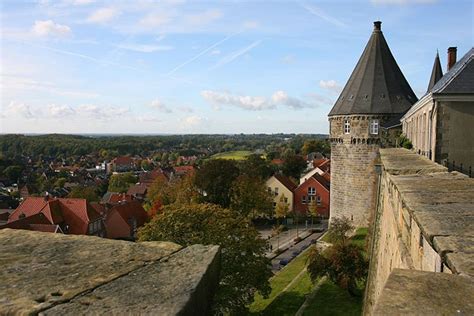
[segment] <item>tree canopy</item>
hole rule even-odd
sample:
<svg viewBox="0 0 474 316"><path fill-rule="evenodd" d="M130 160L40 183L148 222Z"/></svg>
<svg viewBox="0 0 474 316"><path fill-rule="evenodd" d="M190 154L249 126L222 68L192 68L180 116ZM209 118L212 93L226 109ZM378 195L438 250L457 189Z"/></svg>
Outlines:
<svg viewBox="0 0 474 316"><path fill-rule="evenodd" d="M131 173L124 173L120 174L114 174L110 177L108 191L111 192L117 192L122 193L127 192L127 191L131 185L137 182L137 177L135 176Z"/></svg>
<svg viewBox="0 0 474 316"><path fill-rule="evenodd" d="M186 247L193 244L218 245L221 247L221 272L219 286L214 302L214 314L241 314L245 312L247 305L253 301L254 294L258 291L264 296L268 295L271 289L268 280L271 275L269 260L265 256L266 242L260 238L256 229L243 217L237 212L211 204L200 204L178 205L164 206L162 213L158 213L153 219L139 230L138 235L140 241L149 241L154 240L171 241Z"/></svg>
<svg viewBox="0 0 474 316"><path fill-rule="evenodd" d="M272 200L267 190L264 182L260 178L254 177L245 174L240 176L233 182L230 193L231 199L230 208L240 213L242 216L247 217L254 218L260 215L270 215L272 210Z"/></svg>
<svg viewBox="0 0 474 316"><path fill-rule="evenodd" d="M217 159L213 159L206 162L197 172L195 178L195 184L204 193L203 200L207 202L220 205L223 207L228 207L231 201L230 194L230 190L234 181L239 175L240 172L235 161L231 160Z"/></svg>

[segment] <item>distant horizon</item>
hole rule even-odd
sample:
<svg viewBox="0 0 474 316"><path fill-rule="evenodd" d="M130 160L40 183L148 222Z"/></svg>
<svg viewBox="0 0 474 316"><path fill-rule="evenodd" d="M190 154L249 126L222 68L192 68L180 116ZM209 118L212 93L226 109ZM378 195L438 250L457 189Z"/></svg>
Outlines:
<svg viewBox="0 0 474 316"><path fill-rule="evenodd" d="M208 1L162 0L115 1L101 0L5 0L0 3L1 10L0 133L16 133L20 130L40 134L179 134L302 133L328 133L329 127L327 116L351 74L371 35L374 21L382 21L382 31L394 57L415 94L420 97L426 92L434 59L439 50L442 67L446 71L446 49L451 46L458 46L458 60L472 47L473 31L473 1L423 0L288 1Z"/></svg>
<svg viewBox="0 0 474 316"><path fill-rule="evenodd" d="M18 132L16 133L0 133L0 136L12 135L33 136L53 135L80 136L173 136L194 135L198 136L199 135L207 136L220 135L229 135L227 136L242 135L246 136L249 135L304 135L325 136L329 137L329 134L313 133L285 133L281 132L277 133L207 133L209 134L203 133L99 133L101 132L95 133L24 133Z"/></svg>

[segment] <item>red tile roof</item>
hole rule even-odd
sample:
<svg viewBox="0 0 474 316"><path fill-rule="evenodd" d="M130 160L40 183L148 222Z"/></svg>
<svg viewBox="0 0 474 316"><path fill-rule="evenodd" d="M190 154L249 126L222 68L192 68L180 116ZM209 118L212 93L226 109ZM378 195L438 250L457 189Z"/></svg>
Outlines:
<svg viewBox="0 0 474 316"><path fill-rule="evenodd" d="M133 199L133 197L131 195L123 193L111 193L110 197L109 197L108 201L104 201L107 203L113 204L117 204L123 201L132 201Z"/></svg>
<svg viewBox="0 0 474 316"><path fill-rule="evenodd" d="M21 218L22 214L27 218L41 213L47 220L49 224L55 225L59 224L68 226L68 233L73 234L87 234L89 223L95 221L101 217L99 213L84 199L63 198L27 197L10 216L7 223L11 223L26 218ZM34 223L37 224L47 224L45 223Z"/></svg>
<svg viewBox="0 0 474 316"><path fill-rule="evenodd" d="M142 183L148 184L148 185L154 182L157 178L161 178L164 181L168 181L168 178L164 172L160 169L155 169L155 170L148 172L144 172L140 174L139 178L139 182Z"/></svg>
<svg viewBox="0 0 474 316"><path fill-rule="evenodd" d="M279 174L276 174L274 175L276 179L291 191L293 191L297 186L291 179L283 175Z"/></svg>
<svg viewBox="0 0 474 316"><path fill-rule="evenodd" d="M133 159L131 157L127 156L120 156L122 157L117 157L112 161L117 165L131 165L133 163Z"/></svg>
<svg viewBox="0 0 474 316"><path fill-rule="evenodd" d="M179 174L184 174L194 172L195 170L194 166L186 165L188 166L176 166L174 167L174 171Z"/></svg>
<svg viewBox="0 0 474 316"><path fill-rule="evenodd" d="M147 191L148 187L149 186L145 183L139 183L141 184L137 184L133 185L128 189L127 194L128 195L145 195Z"/></svg>

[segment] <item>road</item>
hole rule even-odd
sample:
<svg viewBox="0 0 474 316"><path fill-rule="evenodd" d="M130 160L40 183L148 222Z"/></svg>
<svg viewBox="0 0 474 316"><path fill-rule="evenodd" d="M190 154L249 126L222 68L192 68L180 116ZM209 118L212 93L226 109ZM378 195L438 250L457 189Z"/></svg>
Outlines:
<svg viewBox="0 0 474 316"><path fill-rule="evenodd" d="M279 271L283 266L279 264L281 260L285 260L289 262L296 256L309 246L314 241L321 237L325 233L323 232L319 233L314 233L302 241L295 245L293 245L285 251L273 259L272 260L272 272L275 273Z"/></svg>

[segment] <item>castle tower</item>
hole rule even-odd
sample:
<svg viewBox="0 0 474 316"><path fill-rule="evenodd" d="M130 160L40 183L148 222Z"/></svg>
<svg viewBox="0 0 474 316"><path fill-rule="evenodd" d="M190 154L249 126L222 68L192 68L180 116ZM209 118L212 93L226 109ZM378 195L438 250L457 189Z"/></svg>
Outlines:
<svg viewBox="0 0 474 316"><path fill-rule="evenodd" d="M381 21L375 21L373 32L356 66L338 99L329 114L331 150L331 194L330 198L331 212L330 218L345 216L353 220L354 226L367 226L369 216L375 205L375 191L376 175L374 166L380 144L380 125L391 120L401 117L418 99L412 90L397 64L386 42L381 30Z"/></svg>

